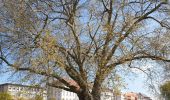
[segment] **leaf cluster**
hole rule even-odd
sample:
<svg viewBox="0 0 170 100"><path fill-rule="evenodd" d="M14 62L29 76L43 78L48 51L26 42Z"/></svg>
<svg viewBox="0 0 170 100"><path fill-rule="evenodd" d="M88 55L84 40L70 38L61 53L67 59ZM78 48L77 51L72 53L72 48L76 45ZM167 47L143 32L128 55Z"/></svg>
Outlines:
<svg viewBox="0 0 170 100"><path fill-rule="evenodd" d="M160 88L160 90L162 94L163 97L168 98L169 98L168 100L170 100L170 87L170 81L167 81L167 82L163 84Z"/></svg>

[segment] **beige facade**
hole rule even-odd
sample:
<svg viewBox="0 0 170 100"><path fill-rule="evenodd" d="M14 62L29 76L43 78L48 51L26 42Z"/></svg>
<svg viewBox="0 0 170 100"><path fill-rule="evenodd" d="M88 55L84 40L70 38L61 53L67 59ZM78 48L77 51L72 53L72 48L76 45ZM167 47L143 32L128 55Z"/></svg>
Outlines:
<svg viewBox="0 0 170 100"><path fill-rule="evenodd" d="M129 93L125 93L124 95L124 99L122 100L153 100L151 98L141 93L127 92Z"/></svg>
<svg viewBox="0 0 170 100"><path fill-rule="evenodd" d="M39 95L43 97L43 100L47 100L46 90L42 89L43 88L29 86L16 84L7 83L5 84L1 84L0 87L0 92L6 92L10 94L11 94L14 99L19 98L30 99L35 98L36 95Z"/></svg>

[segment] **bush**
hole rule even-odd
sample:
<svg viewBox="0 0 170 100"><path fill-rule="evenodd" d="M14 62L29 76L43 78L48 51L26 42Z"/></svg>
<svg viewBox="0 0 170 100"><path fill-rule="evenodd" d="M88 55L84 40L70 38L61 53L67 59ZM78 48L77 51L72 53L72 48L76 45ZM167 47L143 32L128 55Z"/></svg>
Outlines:
<svg viewBox="0 0 170 100"><path fill-rule="evenodd" d="M21 97L16 100L25 100L25 99Z"/></svg>
<svg viewBox="0 0 170 100"><path fill-rule="evenodd" d="M34 100L43 100L43 97L40 95L36 95Z"/></svg>
<svg viewBox="0 0 170 100"><path fill-rule="evenodd" d="M163 97L168 98L165 100L170 100L170 81L167 81L167 82L163 84L160 88L161 93Z"/></svg>
<svg viewBox="0 0 170 100"><path fill-rule="evenodd" d="M4 92L0 92L0 100L12 100L12 96L8 93Z"/></svg>

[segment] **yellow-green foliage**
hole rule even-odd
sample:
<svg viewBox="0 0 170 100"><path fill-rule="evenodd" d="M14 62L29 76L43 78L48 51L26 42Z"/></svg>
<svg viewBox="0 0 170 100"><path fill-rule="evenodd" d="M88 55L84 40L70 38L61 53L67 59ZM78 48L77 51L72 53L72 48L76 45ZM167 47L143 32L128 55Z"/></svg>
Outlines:
<svg viewBox="0 0 170 100"><path fill-rule="evenodd" d="M18 97L17 100L27 100L23 97Z"/></svg>
<svg viewBox="0 0 170 100"><path fill-rule="evenodd" d="M50 100L57 100L54 98L50 98Z"/></svg>
<svg viewBox="0 0 170 100"><path fill-rule="evenodd" d="M170 81L167 82L160 87L161 92L164 97L169 98L168 100L170 100Z"/></svg>
<svg viewBox="0 0 170 100"><path fill-rule="evenodd" d="M40 95L36 95L34 100L43 100L43 97Z"/></svg>
<svg viewBox="0 0 170 100"><path fill-rule="evenodd" d="M12 96L8 93L4 92L0 92L0 100L12 100Z"/></svg>
<svg viewBox="0 0 170 100"><path fill-rule="evenodd" d="M25 100L25 99L21 97L21 98L16 99L18 100Z"/></svg>

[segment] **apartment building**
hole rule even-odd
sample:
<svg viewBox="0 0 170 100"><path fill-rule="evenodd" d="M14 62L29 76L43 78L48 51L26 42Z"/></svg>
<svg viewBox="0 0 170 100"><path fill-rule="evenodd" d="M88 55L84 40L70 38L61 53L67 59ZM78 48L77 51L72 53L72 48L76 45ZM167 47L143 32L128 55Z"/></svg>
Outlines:
<svg viewBox="0 0 170 100"><path fill-rule="evenodd" d="M47 89L47 100L79 100L77 94L73 93L74 92L65 91L65 90L52 87L48 86Z"/></svg>
<svg viewBox="0 0 170 100"><path fill-rule="evenodd" d="M128 92L124 94L124 99L122 100L153 100L151 98L146 95L141 93Z"/></svg>
<svg viewBox="0 0 170 100"><path fill-rule="evenodd" d="M39 95L43 97L43 100L47 100L47 95L46 90L43 89L39 87L30 86L17 84L5 83L6 84L1 84L0 87L0 92L6 92L12 95L13 99L15 100L17 98L22 98L26 99L24 100L31 99L35 98L36 95Z"/></svg>

